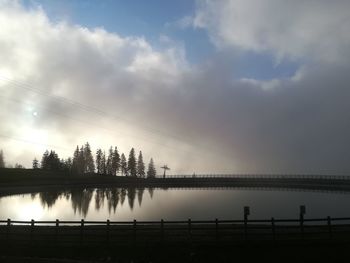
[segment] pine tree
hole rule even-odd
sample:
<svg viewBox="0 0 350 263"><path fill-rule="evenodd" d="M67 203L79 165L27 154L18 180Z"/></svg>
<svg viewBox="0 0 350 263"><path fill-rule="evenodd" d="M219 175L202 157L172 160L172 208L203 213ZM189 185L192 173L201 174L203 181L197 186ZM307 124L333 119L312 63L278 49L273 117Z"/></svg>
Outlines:
<svg viewBox="0 0 350 263"><path fill-rule="evenodd" d="M78 174L79 174L79 147L77 146L75 150L73 155L72 166L72 172Z"/></svg>
<svg viewBox="0 0 350 263"><path fill-rule="evenodd" d="M78 173L80 174L84 174L86 165L84 153L84 146L81 146L79 151L78 160Z"/></svg>
<svg viewBox="0 0 350 263"><path fill-rule="evenodd" d="M112 145L109 150L106 164L106 171L108 175L112 175L113 173L112 165L113 157L113 150Z"/></svg>
<svg viewBox="0 0 350 263"><path fill-rule="evenodd" d="M102 157L101 164L102 174L106 175L107 174L107 170L106 167L107 169L106 160L106 156L105 152L103 152Z"/></svg>
<svg viewBox="0 0 350 263"><path fill-rule="evenodd" d="M72 158L70 157L65 160L63 158L61 161L61 167L62 167L61 169L65 171L70 173L72 171L73 161L72 163Z"/></svg>
<svg viewBox="0 0 350 263"><path fill-rule="evenodd" d="M88 142L86 142L83 153L84 157L84 172L89 173L94 173L95 171L94 158L93 160L92 152L90 146Z"/></svg>
<svg viewBox="0 0 350 263"><path fill-rule="evenodd" d="M46 150L43 155L41 161L41 169L46 170L50 169L49 168L48 159L49 154L48 150Z"/></svg>
<svg viewBox="0 0 350 263"><path fill-rule="evenodd" d="M47 149L42 156L41 165L41 169L48 170L56 170L56 171L61 169L61 163L57 153L55 151L51 150L50 153ZM34 160L33 162L33 168L34 166Z"/></svg>
<svg viewBox="0 0 350 263"><path fill-rule="evenodd" d="M5 168L5 164L3 152L4 151L0 150L0 168Z"/></svg>
<svg viewBox="0 0 350 263"><path fill-rule="evenodd" d="M48 156L48 161L47 159L48 165L48 169L51 170L56 170L54 171L60 170L61 166L61 163L57 153L55 151L51 150Z"/></svg>
<svg viewBox="0 0 350 263"><path fill-rule="evenodd" d="M32 162L32 168L34 169L38 169L39 167L39 163L37 159L35 157L34 160Z"/></svg>
<svg viewBox="0 0 350 263"><path fill-rule="evenodd" d="M118 172L120 167L120 158L117 147L115 147L112 158L112 174L113 176L117 175Z"/></svg>
<svg viewBox="0 0 350 263"><path fill-rule="evenodd" d="M154 165L153 158L151 158L148 166L147 177L148 178L154 178L156 175L156 170Z"/></svg>
<svg viewBox="0 0 350 263"><path fill-rule="evenodd" d="M127 166L126 158L123 152L121 155L120 165L121 169L122 176L123 175L127 176L128 175Z"/></svg>
<svg viewBox="0 0 350 263"><path fill-rule="evenodd" d="M102 163L103 153L101 149L98 149L96 153L96 164L97 172L98 174L102 174Z"/></svg>
<svg viewBox="0 0 350 263"><path fill-rule="evenodd" d="M130 176L135 177L137 176L136 165L135 151L133 147L130 151L128 161L128 171L130 175Z"/></svg>
<svg viewBox="0 0 350 263"><path fill-rule="evenodd" d="M143 158L141 150L139 153L137 165L137 175L138 177L143 178L145 177L145 165L143 161Z"/></svg>

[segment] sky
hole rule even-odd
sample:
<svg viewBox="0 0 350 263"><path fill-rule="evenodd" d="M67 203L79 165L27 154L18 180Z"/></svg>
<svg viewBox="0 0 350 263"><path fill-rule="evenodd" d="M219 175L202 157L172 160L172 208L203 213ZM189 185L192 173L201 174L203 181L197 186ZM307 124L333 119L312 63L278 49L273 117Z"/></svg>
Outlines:
<svg viewBox="0 0 350 263"><path fill-rule="evenodd" d="M173 174L190 173L272 173L333 174L348 174L350 170L350 108L349 104L350 40L350 2L341 0L282 1L278 0L202 0L98 1L0 0L0 145L8 165L20 163L29 168L34 157L40 159L46 149L54 149L63 159L72 156L75 147L88 141L94 150L114 146L127 155L133 146L137 152L142 150L146 163L153 156L159 172L162 165L167 164Z"/></svg>

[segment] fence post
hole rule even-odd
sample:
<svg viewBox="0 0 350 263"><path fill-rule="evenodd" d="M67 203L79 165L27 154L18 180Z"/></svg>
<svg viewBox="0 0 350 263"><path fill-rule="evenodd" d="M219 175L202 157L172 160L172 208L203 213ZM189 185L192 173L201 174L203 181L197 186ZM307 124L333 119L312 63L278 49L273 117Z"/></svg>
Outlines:
<svg viewBox="0 0 350 263"><path fill-rule="evenodd" d="M189 240L193 239L192 238L192 230L191 219L188 219L188 230Z"/></svg>
<svg viewBox="0 0 350 263"><path fill-rule="evenodd" d="M244 209L244 239L247 240L248 232L248 215L250 214L250 210L249 206L245 206Z"/></svg>
<svg viewBox="0 0 350 263"><path fill-rule="evenodd" d="M219 229L218 220L216 217L215 222L215 232L216 240L220 239L219 238Z"/></svg>
<svg viewBox="0 0 350 263"><path fill-rule="evenodd" d="M161 219L161 240L163 243L164 239L164 221L165 220Z"/></svg>
<svg viewBox="0 0 350 263"><path fill-rule="evenodd" d="M81 219L80 235L80 243L82 246L83 242L83 236L84 232L83 234L84 230L84 219Z"/></svg>
<svg viewBox="0 0 350 263"><path fill-rule="evenodd" d="M55 223L56 221L55 228L55 233L56 245L58 242L58 235L59 221L57 218L56 220Z"/></svg>
<svg viewBox="0 0 350 263"><path fill-rule="evenodd" d="M134 219L133 224L133 240L135 243L136 239L136 231L137 223L136 219Z"/></svg>
<svg viewBox="0 0 350 263"><path fill-rule="evenodd" d="M276 239L275 225L275 221L273 216L271 219L272 234L273 240L274 242Z"/></svg>
<svg viewBox="0 0 350 263"><path fill-rule="evenodd" d="M332 231L331 218L329 215L327 218L327 222L329 235L329 239L332 239L333 238Z"/></svg>
<svg viewBox="0 0 350 263"><path fill-rule="evenodd" d="M111 220L107 219L107 223L106 224L107 228L106 231L107 245L109 245L110 241L110 221Z"/></svg>
<svg viewBox="0 0 350 263"><path fill-rule="evenodd" d="M35 222L32 218L31 223L30 238L30 239L32 242L34 229Z"/></svg>
<svg viewBox="0 0 350 263"><path fill-rule="evenodd" d="M299 218L300 224L301 238L304 239L304 215L306 211L305 207L306 206L302 205L300 207L300 216Z"/></svg>
<svg viewBox="0 0 350 263"><path fill-rule="evenodd" d="M11 223L11 219L7 219L7 228L6 235L8 242L10 239L10 231Z"/></svg>

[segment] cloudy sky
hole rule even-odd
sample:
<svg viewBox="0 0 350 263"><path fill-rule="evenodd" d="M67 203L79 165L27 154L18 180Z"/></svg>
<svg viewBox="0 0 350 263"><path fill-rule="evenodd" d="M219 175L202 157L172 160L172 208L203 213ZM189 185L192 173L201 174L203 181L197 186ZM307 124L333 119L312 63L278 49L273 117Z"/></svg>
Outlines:
<svg viewBox="0 0 350 263"><path fill-rule="evenodd" d="M0 0L0 145L8 164L20 163L30 168L33 157L41 158L44 149L55 149L61 157L71 156L75 146L89 141L94 150L116 145L121 152L128 153L131 147L143 151L145 160L153 157L157 165L169 164L172 173L350 173L350 39L350 1L342 0L284 0L202 0L98 1Z"/></svg>

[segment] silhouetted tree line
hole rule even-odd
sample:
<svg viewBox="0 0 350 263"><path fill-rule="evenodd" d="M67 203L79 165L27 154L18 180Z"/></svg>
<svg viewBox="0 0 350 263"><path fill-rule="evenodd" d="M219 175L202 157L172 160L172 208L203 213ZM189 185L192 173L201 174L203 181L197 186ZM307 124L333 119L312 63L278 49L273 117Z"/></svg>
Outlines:
<svg viewBox="0 0 350 263"><path fill-rule="evenodd" d="M47 149L43 155L39 166L39 161L35 158L32 163L33 170L34 169L38 169L58 171L70 171L72 167L71 160L70 158L66 159L67 160L61 159L59 158L57 153L51 149L50 153Z"/></svg>
<svg viewBox="0 0 350 263"><path fill-rule="evenodd" d="M77 146L73 154L73 158L60 159L57 153L51 149L50 153L47 149L43 154L40 165L38 160L35 158L32 163L33 169L40 169L58 171L69 171L70 173L77 174L95 173L103 175L108 175L115 176L119 174L121 175L142 178L154 178L156 175L156 171L153 159L151 157L146 174L142 151L139 152L137 160L136 157L134 148L131 149L127 160L124 153L119 154L117 147L110 147L107 154L101 148L97 149L96 153L94 158L88 141L85 145Z"/></svg>

